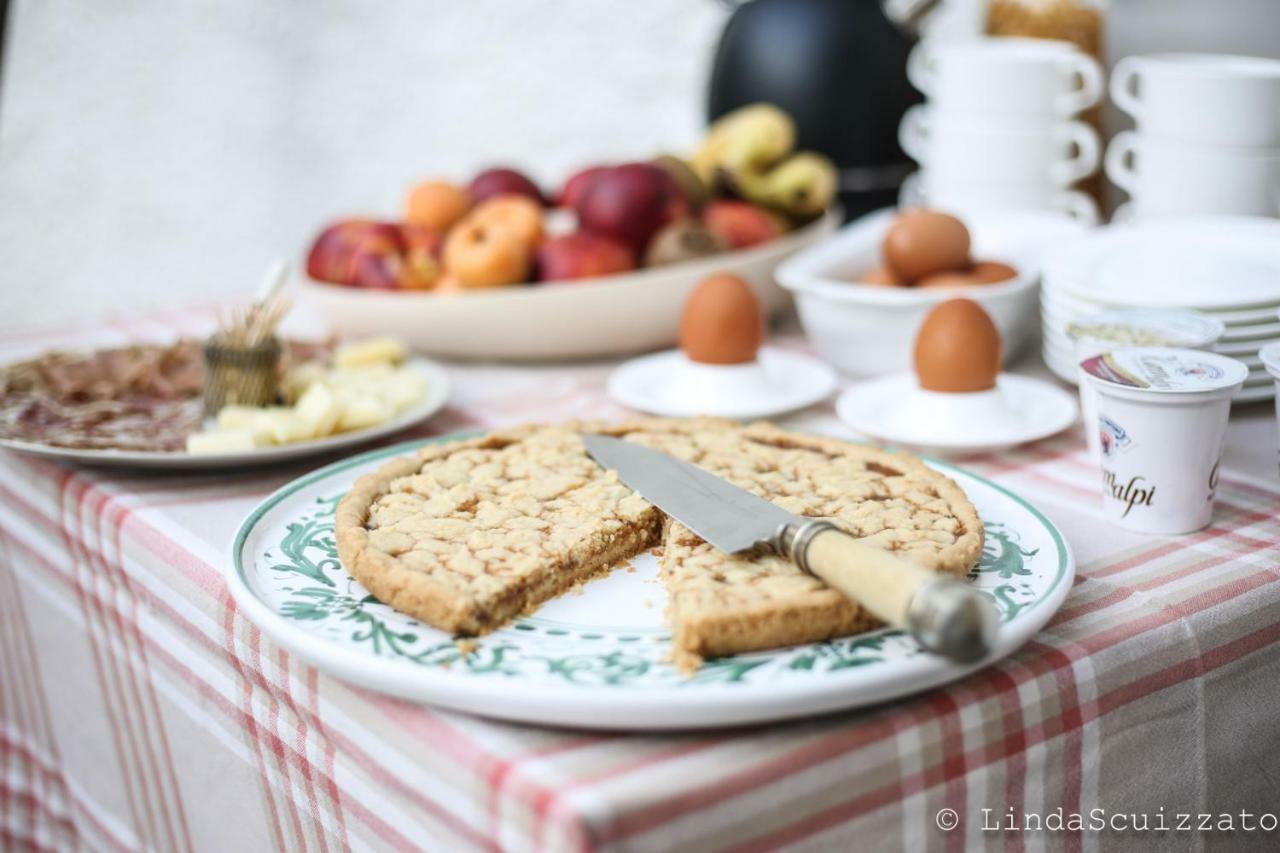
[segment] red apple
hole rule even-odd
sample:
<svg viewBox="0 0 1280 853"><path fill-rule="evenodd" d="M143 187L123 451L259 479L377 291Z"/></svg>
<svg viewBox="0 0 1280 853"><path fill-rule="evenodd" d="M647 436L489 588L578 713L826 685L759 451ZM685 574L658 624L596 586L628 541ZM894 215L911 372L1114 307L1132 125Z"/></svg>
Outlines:
<svg viewBox="0 0 1280 853"><path fill-rule="evenodd" d="M518 171L508 168L494 168L478 173L467 189L474 206L494 196L515 194L528 196L545 207L546 201L539 187L530 179Z"/></svg>
<svg viewBox="0 0 1280 853"><path fill-rule="evenodd" d="M355 286L373 289L406 290L423 290L432 288L442 271L434 252L439 250L439 236L428 230L405 225L391 233L381 230L371 230L358 240L351 255L348 279Z"/></svg>
<svg viewBox="0 0 1280 853"><path fill-rule="evenodd" d="M398 226L394 224L363 219L352 219L337 222L324 229L317 237L310 248L306 262L306 273L313 279L339 284L353 284L350 275L352 255L358 242L371 232L381 233L389 239L398 239Z"/></svg>
<svg viewBox="0 0 1280 853"><path fill-rule="evenodd" d="M780 236L785 230L783 223L773 214L748 202L732 200L719 200L709 203L704 209L701 216L704 227L723 240L732 248L737 249L762 243Z"/></svg>
<svg viewBox="0 0 1280 853"><path fill-rule="evenodd" d="M635 253L627 245L602 235L581 231L548 239L539 246L536 253L537 276L539 281L552 281L587 278L612 274L632 270L636 265Z"/></svg>
<svg viewBox="0 0 1280 853"><path fill-rule="evenodd" d="M610 168L609 166L597 165L578 171L567 180L561 189L556 201L556 207L574 209L592 181Z"/></svg>
<svg viewBox="0 0 1280 853"><path fill-rule="evenodd" d="M676 182L666 170L649 163L631 163L610 168L589 181L575 207L580 225L584 230L610 237L629 246L637 252L642 251L654 234L665 225L687 214L689 205Z"/></svg>
<svg viewBox="0 0 1280 853"><path fill-rule="evenodd" d="M401 223L399 227L401 240L405 253L410 255L417 254L439 261L442 255L444 237L441 232L410 223Z"/></svg>

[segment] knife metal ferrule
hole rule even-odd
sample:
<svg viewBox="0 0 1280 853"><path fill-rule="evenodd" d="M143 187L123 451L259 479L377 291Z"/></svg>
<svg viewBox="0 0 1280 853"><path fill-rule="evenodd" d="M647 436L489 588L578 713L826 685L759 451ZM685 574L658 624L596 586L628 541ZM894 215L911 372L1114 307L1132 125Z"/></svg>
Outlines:
<svg viewBox="0 0 1280 853"><path fill-rule="evenodd" d="M995 613L980 594L961 581L952 578L940 577L924 585L913 595L907 610L907 627L920 644L929 650L941 653L965 663L979 660L988 653L992 645L996 628Z"/></svg>
<svg viewBox="0 0 1280 853"><path fill-rule="evenodd" d="M813 574L807 559L808 547L816 535L827 530L840 530L835 523L822 519L810 519L799 525L789 524L784 526L778 537L779 550L788 557L800 568L807 573Z"/></svg>

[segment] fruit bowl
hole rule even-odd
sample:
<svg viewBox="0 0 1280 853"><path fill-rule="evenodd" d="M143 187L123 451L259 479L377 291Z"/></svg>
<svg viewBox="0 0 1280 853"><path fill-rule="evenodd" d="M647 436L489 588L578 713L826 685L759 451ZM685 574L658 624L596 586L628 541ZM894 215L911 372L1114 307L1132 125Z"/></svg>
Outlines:
<svg viewBox="0 0 1280 853"><path fill-rule="evenodd" d="M343 336L395 335L416 351L446 358L537 361L624 355L674 345L680 314L689 292L704 276L721 271L734 273L749 282L766 311L773 312L787 302L786 294L774 283L773 270L791 255L831 235L840 219L838 211L830 211L811 223L763 244L683 262L595 278L458 293L387 291L346 287L304 278L301 287L303 299L317 309L334 331Z"/></svg>
<svg viewBox="0 0 1280 853"><path fill-rule="evenodd" d="M779 284L794 295L801 324L816 352L843 372L856 376L871 376L910 370L914 338L921 321L937 303L960 296L971 299L987 310L1000 334L1006 363L1017 356L1037 328L1039 264L1043 251L1081 236L1086 227L1064 215L1028 211L1004 212L974 210L959 214L970 230L975 257L1003 261L1019 271L1017 277L998 283L946 288L887 287L857 284L857 276L881 264L881 240L898 211L888 209L868 214L843 229L830 240L796 255L776 270Z"/></svg>

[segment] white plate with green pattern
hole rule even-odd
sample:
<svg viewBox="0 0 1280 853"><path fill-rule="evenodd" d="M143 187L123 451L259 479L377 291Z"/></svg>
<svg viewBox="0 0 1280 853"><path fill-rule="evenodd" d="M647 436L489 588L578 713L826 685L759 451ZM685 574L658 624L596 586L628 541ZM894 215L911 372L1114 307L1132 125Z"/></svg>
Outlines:
<svg viewBox="0 0 1280 853"><path fill-rule="evenodd" d="M970 581L992 599L1002 616L993 654L977 665L959 665L919 649L909 636L887 629L831 641L707 661L693 676L683 676L669 664L670 641L662 616L666 599L652 554L633 559L631 567L585 585L580 594L564 596L492 634L463 643L375 600L340 566L333 535L333 508L357 477L424 443L411 442L363 454L318 470L278 490L250 514L236 536L228 582L239 607L277 643L329 674L372 690L461 711L522 722L593 729L640 730L704 729L808 716L885 702L949 682L1010 654L1041 629L1060 606L1072 584L1075 560L1058 529L1034 507L996 484L942 462L929 463L956 480L976 506L988 530L983 556Z"/></svg>

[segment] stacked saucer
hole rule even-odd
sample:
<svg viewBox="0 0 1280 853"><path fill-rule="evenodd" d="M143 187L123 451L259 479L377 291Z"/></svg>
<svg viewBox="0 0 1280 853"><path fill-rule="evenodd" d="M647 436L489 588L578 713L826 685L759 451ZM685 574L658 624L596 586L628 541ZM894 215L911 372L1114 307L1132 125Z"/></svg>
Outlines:
<svg viewBox="0 0 1280 853"><path fill-rule="evenodd" d="M1067 382L1076 382L1074 347L1067 333L1068 325L1103 311L1127 308L1194 310L1220 320L1226 329L1213 350L1243 362L1250 370L1236 401L1270 400L1275 394L1275 385L1257 353L1267 344L1280 339L1280 221L1250 217L1207 216L1146 221L1097 230L1047 255L1043 266L1041 304L1044 360L1053 372Z"/></svg>

